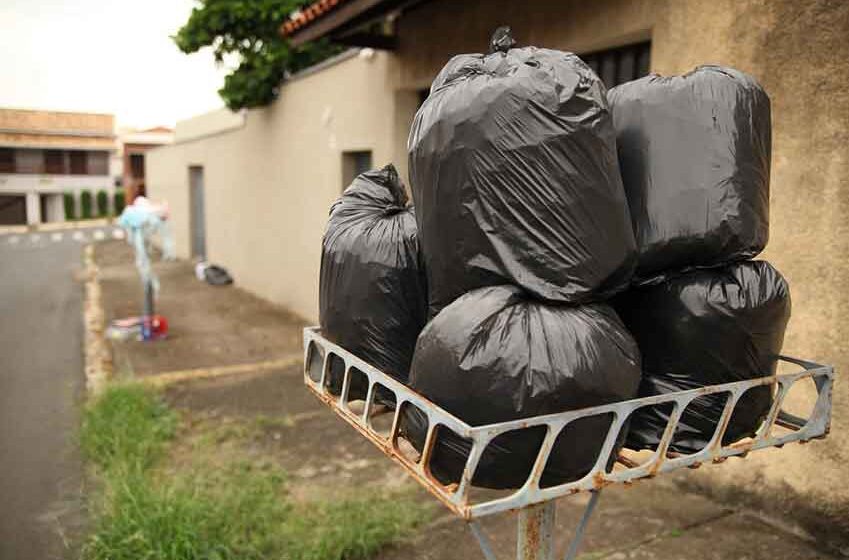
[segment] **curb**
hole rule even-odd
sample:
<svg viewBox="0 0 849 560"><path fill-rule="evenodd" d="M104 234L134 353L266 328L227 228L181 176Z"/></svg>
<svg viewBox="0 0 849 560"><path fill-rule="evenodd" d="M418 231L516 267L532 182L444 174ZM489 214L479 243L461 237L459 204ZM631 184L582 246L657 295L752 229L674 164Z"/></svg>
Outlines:
<svg viewBox="0 0 849 560"><path fill-rule="evenodd" d="M252 363L215 367L178 370L141 377L137 377L136 381L155 387L160 388L183 382L190 381L210 379L241 374L258 373L276 369L286 368L303 363L303 354L299 352L288 357L280 359Z"/></svg>
<svg viewBox="0 0 849 560"><path fill-rule="evenodd" d="M46 232L61 230L71 230L110 226L115 224L115 218L96 218L94 219L73 221L53 222L48 222L39 224L29 225L0 226L0 234L20 234Z"/></svg>
<svg viewBox="0 0 849 560"><path fill-rule="evenodd" d="M85 288L83 320L84 320L84 355L86 383L86 387L89 393L95 395L100 393L103 389L107 380L112 377L113 369L111 353L104 335L105 329L105 320L101 297L101 289L99 279L99 270L94 259L94 244L86 244L84 251L84 266Z"/></svg>

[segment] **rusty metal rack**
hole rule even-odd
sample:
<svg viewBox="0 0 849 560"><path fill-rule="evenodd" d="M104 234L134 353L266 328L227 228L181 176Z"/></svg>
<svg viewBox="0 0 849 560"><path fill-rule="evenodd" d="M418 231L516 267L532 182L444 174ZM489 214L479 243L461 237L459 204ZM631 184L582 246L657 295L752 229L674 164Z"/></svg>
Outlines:
<svg viewBox="0 0 849 560"><path fill-rule="evenodd" d="M610 484L629 483L685 467L695 468L706 462L720 463L730 457L743 456L755 450L825 437L830 427L834 367L782 356L780 360L801 368L795 372L624 401L600 406L482 426L471 426L432 403L406 386L321 336L317 327L304 329L304 378L306 386L323 402L404 469L454 513L466 521L487 560L495 560L493 548L477 521L481 517L511 510L519 510L518 560L549 560L554 558L553 531L556 498L584 491L591 492L591 497L565 556L566 560L574 559L588 520L596 505L602 488ZM546 433L528 478L522 487L505 496L475 500L470 495L473 476L484 451L491 441L502 433L544 426ZM549 454L560 432L575 420L602 415L610 419L609 428L592 470L580 479L549 487L541 487L540 482ZM691 402L706 395L725 395L727 400L713 437L704 449L691 455L679 455L668 451L682 413ZM670 418L658 447L647 460L639 463L620 453L611 461L617 438L631 414L639 408L659 405L671 406ZM770 412L754 437L724 446L721 439L736 404L746 391L758 386L773 386L774 397ZM443 485L430 473L429 465L437 435L444 428L471 442L471 449L458 484ZM402 411L407 406L415 406L428 418L428 427L424 446L418 457L402 450L399 433ZM810 415L805 418L790 414L781 408L792 386L812 380L816 390L816 400ZM356 410L349 396L353 376L367 382L368 390L361 410ZM386 433L375 428L374 419L378 410L393 414L391 427ZM329 386L331 365L334 361L344 369L341 387L334 390ZM388 395L394 407L380 406Z"/></svg>

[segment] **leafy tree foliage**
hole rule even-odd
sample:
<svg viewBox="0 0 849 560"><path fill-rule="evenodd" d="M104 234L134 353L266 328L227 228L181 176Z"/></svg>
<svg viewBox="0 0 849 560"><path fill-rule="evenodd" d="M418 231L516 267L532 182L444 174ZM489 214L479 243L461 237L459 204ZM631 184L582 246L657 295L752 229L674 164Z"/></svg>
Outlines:
<svg viewBox="0 0 849 560"><path fill-rule="evenodd" d="M235 58L239 64L225 79L224 87L218 92L230 110L266 105L276 98L280 84L287 75L312 65L337 53L340 49L324 40L313 42L297 48L291 46L279 33L279 29L291 12L309 3L303 0L197 0L198 4L193 10L188 20L172 39L183 53L193 53L205 47L212 47L217 63Z"/></svg>

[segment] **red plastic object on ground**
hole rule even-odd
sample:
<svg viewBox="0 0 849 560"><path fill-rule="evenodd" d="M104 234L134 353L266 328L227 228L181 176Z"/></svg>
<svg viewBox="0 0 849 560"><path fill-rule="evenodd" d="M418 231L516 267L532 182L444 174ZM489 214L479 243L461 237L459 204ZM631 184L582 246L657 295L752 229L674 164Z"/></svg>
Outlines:
<svg viewBox="0 0 849 560"><path fill-rule="evenodd" d="M167 336L168 328L168 323L166 317L159 315L151 315L153 316L143 318L142 331L142 340L158 340L163 339Z"/></svg>

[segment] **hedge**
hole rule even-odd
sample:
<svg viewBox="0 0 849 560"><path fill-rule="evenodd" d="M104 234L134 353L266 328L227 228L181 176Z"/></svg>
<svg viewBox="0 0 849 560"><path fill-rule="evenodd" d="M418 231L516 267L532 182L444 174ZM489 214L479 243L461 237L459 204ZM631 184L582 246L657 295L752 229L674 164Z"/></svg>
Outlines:
<svg viewBox="0 0 849 560"><path fill-rule="evenodd" d="M99 190L96 195L97 211L99 217L105 217L109 215L109 209L108 196L105 190Z"/></svg>
<svg viewBox="0 0 849 560"><path fill-rule="evenodd" d="M63 193L64 211L65 221L72 221L76 219L76 201L73 193L69 192Z"/></svg>
<svg viewBox="0 0 849 560"><path fill-rule="evenodd" d="M81 212L81 219L88 219L92 218L92 195L91 191L87 190L83 190L80 194Z"/></svg>
<svg viewBox="0 0 849 560"><path fill-rule="evenodd" d="M115 215L120 215L125 207L125 195L123 190L116 190L114 194L114 198L113 203Z"/></svg>

